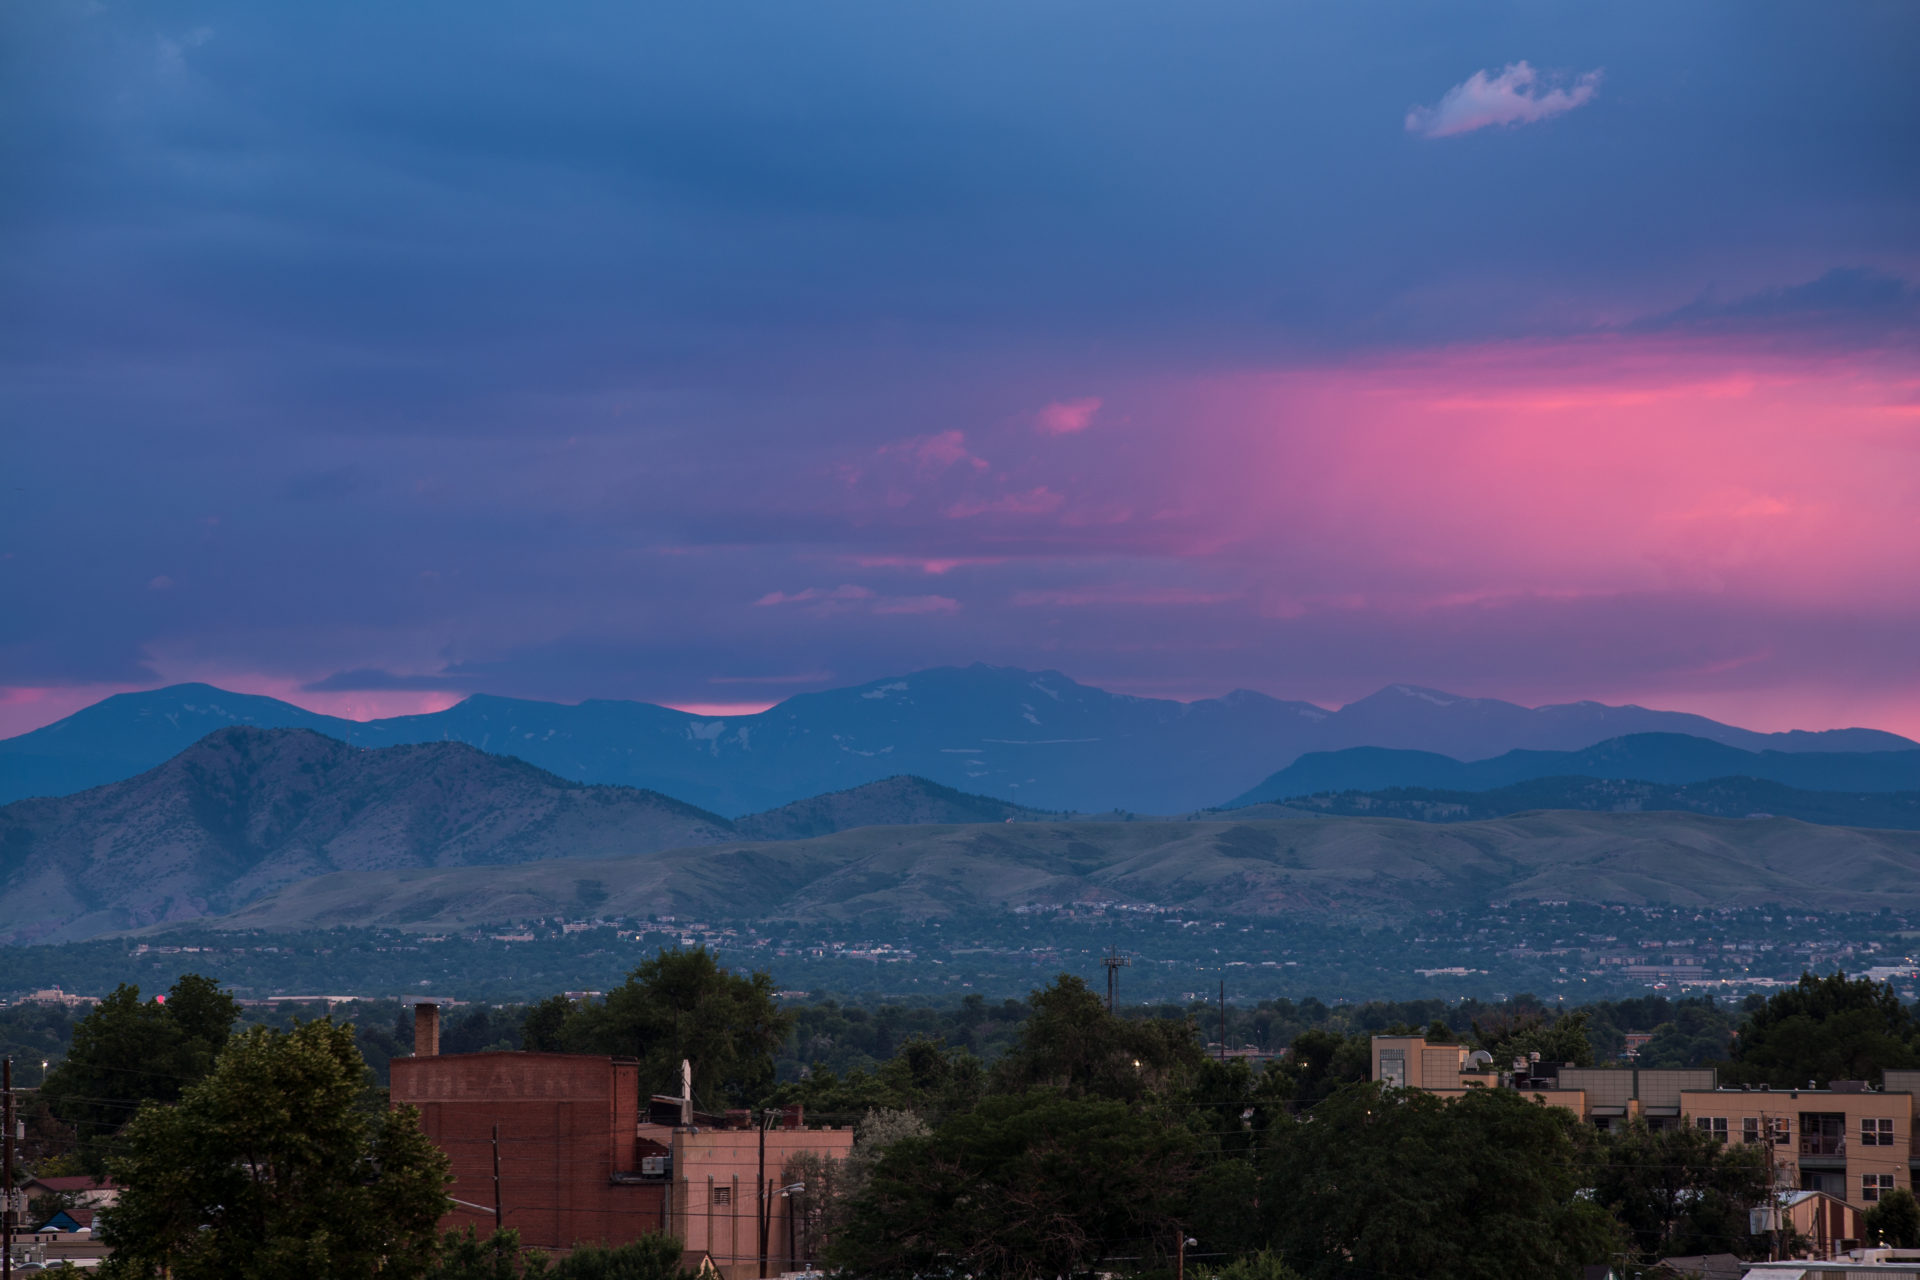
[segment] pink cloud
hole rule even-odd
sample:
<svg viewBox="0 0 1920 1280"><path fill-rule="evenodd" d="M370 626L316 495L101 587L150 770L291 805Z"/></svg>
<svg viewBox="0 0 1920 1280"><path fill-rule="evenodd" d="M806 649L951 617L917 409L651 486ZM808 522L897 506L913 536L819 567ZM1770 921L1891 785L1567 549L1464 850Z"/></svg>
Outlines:
<svg viewBox="0 0 1920 1280"><path fill-rule="evenodd" d="M888 568L913 570L932 576L942 576L959 567L999 565L1005 563L1006 557L961 556L947 557L926 557L895 555L851 556L851 563L863 568Z"/></svg>
<svg viewBox="0 0 1920 1280"><path fill-rule="evenodd" d="M1240 598L1233 593L1212 593L1183 588L1132 587L1123 585L1105 585L1066 589L1017 591L1009 597L1009 603L1017 607L1073 607L1096 606L1182 607L1218 604Z"/></svg>
<svg viewBox="0 0 1920 1280"><path fill-rule="evenodd" d="M1049 403L1034 418L1034 426L1043 433L1059 435L1076 433L1088 429L1103 402L1100 398L1091 397L1075 400Z"/></svg>
<svg viewBox="0 0 1920 1280"><path fill-rule="evenodd" d="M1336 577L1366 583L1369 600L1412 586L1433 598L1483 591L1538 595L1703 590L1812 610L1850 600L1884 600L1888 582L1920 581L1920 541L1911 534L1912 468L1893 464L1881 408L1889 399L1888 379L1857 363L1688 338L1605 339L1495 345L1375 361L1363 367L1229 378L1154 397L1153 416L1185 424L1181 449L1158 456L1159 475L1135 477L1160 506L1186 513L1164 545L1199 548L1201 557L1281 557L1282 596L1314 599L1336 590ZM1299 547L1317 548L1307 563L1298 562Z"/></svg>
<svg viewBox="0 0 1920 1280"><path fill-rule="evenodd" d="M799 604L814 606L806 612L827 616L850 609L861 609L876 615L952 613L960 609L959 602L948 597L935 595L905 596L885 596L863 586L845 584L831 590L807 588L795 593L770 592L755 601L756 606L765 607Z"/></svg>
<svg viewBox="0 0 1920 1280"><path fill-rule="evenodd" d="M851 584L845 584L829 590L810 587L794 593L786 593L779 591L768 592L754 602L757 607L769 607L787 604L814 602L851 602L871 599L875 594L871 589Z"/></svg>
<svg viewBox="0 0 1920 1280"><path fill-rule="evenodd" d="M985 471L990 464L967 449L964 431L953 429L926 436L915 437L881 446L877 453L883 457L910 457L922 470L939 470L963 464L977 471Z"/></svg>
<svg viewBox="0 0 1920 1280"><path fill-rule="evenodd" d="M1058 510L1065 503L1065 496L1044 485L989 501L968 500L949 504L943 512L951 519L965 519L984 514L1040 515Z"/></svg>
<svg viewBox="0 0 1920 1280"><path fill-rule="evenodd" d="M1447 92L1435 106L1410 108L1404 121L1407 132L1426 138L1454 136L1493 126L1510 126L1536 122L1570 111L1591 101L1597 94L1603 73L1598 69L1579 76L1570 87L1537 92L1538 73L1524 60L1507 65L1497 76L1481 70Z"/></svg>
<svg viewBox="0 0 1920 1280"><path fill-rule="evenodd" d="M957 600L940 595L924 595L909 597L883 597L874 603L872 610L875 614L885 615L904 614L950 614L959 612L961 606Z"/></svg>

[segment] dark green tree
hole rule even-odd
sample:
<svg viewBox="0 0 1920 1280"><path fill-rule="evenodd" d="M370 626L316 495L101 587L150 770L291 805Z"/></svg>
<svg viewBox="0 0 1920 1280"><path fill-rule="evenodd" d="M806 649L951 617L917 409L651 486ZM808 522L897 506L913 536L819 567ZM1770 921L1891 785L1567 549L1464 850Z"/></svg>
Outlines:
<svg viewBox="0 0 1920 1280"><path fill-rule="evenodd" d="M1345 1084L1366 1082L1371 1072L1370 1036L1364 1035L1343 1035L1336 1031L1314 1028L1303 1032L1294 1039L1286 1061L1281 1068L1287 1079L1293 1097L1304 1104L1327 1096Z"/></svg>
<svg viewBox="0 0 1920 1280"><path fill-rule="evenodd" d="M1706 1066L1725 1060L1732 1037L1732 1027L1725 1012L1706 1002L1688 1001L1675 1006L1673 1019L1654 1026L1651 1040L1641 1047L1636 1058L1636 1065L1653 1068L1677 1068Z"/></svg>
<svg viewBox="0 0 1920 1280"><path fill-rule="evenodd" d="M139 987L123 983L76 1025L67 1057L50 1072L41 1092L56 1118L74 1127L81 1163L90 1173L103 1173L116 1136L145 1101L171 1102L210 1071L240 1013L237 1003L211 979L191 974L180 977L162 1000L142 1001Z"/></svg>
<svg viewBox="0 0 1920 1280"><path fill-rule="evenodd" d="M683 1247L669 1236L651 1233L627 1244L611 1247L584 1244L554 1263L543 1252L522 1250L517 1231L507 1229L482 1238L471 1228L447 1233L440 1242L438 1254L423 1280L685 1280L679 1264Z"/></svg>
<svg viewBox="0 0 1920 1280"><path fill-rule="evenodd" d="M950 1050L938 1040L914 1036L902 1043L895 1055L871 1073L857 1068L842 1078L827 1070L815 1070L806 1079L785 1084L775 1090L770 1100L777 1105L801 1103L811 1115L854 1121L871 1111L908 1110L934 1123L971 1108L985 1091L987 1075L984 1065L970 1054Z"/></svg>
<svg viewBox="0 0 1920 1280"><path fill-rule="evenodd" d="M545 1254L527 1254L521 1249L517 1229L498 1230L483 1238L470 1226L459 1230L447 1232L442 1239L434 1262L426 1274L426 1280L520 1280L524 1276L546 1276L547 1270Z"/></svg>
<svg viewBox="0 0 1920 1280"><path fill-rule="evenodd" d="M1277 1256L1266 1250L1246 1254L1221 1267L1199 1272L1203 1280L1302 1280L1300 1273L1288 1266Z"/></svg>
<svg viewBox="0 0 1920 1280"><path fill-rule="evenodd" d="M626 1055L640 1059L642 1094L679 1092L681 1059L692 1062L696 1097L742 1105L762 1099L773 1085L774 1056L784 1042L792 1019L774 1004L772 979L763 971L744 978L722 969L711 952L699 947L691 950L661 950L657 957L641 964L602 1001L575 1006L560 1028L560 1040L568 1051Z"/></svg>
<svg viewBox="0 0 1920 1280"><path fill-rule="evenodd" d="M1041 1086L1057 1089L1067 1097L1139 1098L1150 1091L1171 1089L1191 1075L1205 1057L1191 1023L1185 1020L1116 1017L1079 977L1062 973L1050 987L1032 993L1031 1012L1013 1048L995 1065L994 1088L1011 1093Z"/></svg>
<svg viewBox="0 0 1920 1280"><path fill-rule="evenodd" d="M1472 1026L1479 1046L1492 1054L1494 1065L1504 1071L1514 1059L1538 1052L1542 1062L1568 1063L1587 1068L1594 1064L1594 1052L1587 1032L1589 1015L1584 1011L1556 1015L1536 1008L1524 1008L1512 1014L1491 1014L1473 1021Z"/></svg>
<svg viewBox="0 0 1920 1280"><path fill-rule="evenodd" d="M545 1273L552 1280L683 1280L685 1273L680 1269L681 1245L670 1237L658 1234L649 1234L635 1241L615 1247L588 1246L577 1248Z"/></svg>
<svg viewBox="0 0 1920 1280"><path fill-rule="evenodd" d="M1049 1088L987 1098L971 1113L952 1119L928 1136L903 1138L887 1147L847 1214L847 1226L827 1248L828 1261L855 1274L875 1278L968 1275L1043 1280L1090 1274L1110 1259L1166 1254L1184 1229L1180 1214L1195 1160L1192 1138L1151 1109L1100 1098L1068 1098Z"/></svg>
<svg viewBox="0 0 1920 1280"><path fill-rule="evenodd" d="M1870 1243L1908 1249L1920 1248L1920 1204L1909 1189L1898 1188L1882 1194L1878 1202L1865 1212L1863 1228Z"/></svg>
<svg viewBox="0 0 1920 1280"><path fill-rule="evenodd" d="M1445 1276L1453 1280L1561 1280L1581 1265L1602 1260L1616 1246L1616 1229L1604 1211L1576 1194L1585 1182L1584 1136L1573 1116L1506 1090L1474 1089L1456 1102L1419 1092L1367 1084L1346 1086L1313 1107L1309 1117L1276 1131L1265 1195L1271 1238L1281 1256L1310 1280L1379 1276Z"/></svg>
<svg viewBox="0 0 1920 1280"><path fill-rule="evenodd" d="M285 1033L257 1026L228 1044L210 1075L188 1087L175 1106L148 1102L127 1126L109 1170L123 1189L116 1204L102 1215L102 1237L114 1249L103 1276L203 1280L231 1277L327 1276L334 1280L420 1277L433 1261L436 1223L446 1208L447 1161L421 1131L415 1110L382 1108L367 1094L366 1069L350 1026L314 1020Z"/></svg>
<svg viewBox="0 0 1920 1280"><path fill-rule="evenodd" d="M1622 1130L1600 1136L1591 1186L1596 1202L1608 1208L1630 1236L1633 1247L1645 1261L1665 1256L1719 1253L1745 1254L1748 1244L1748 1211L1766 1200L1769 1174L1764 1147L1725 1143L1691 1125L1655 1131L1640 1119Z"/></svg>
<svg viewBox="0 0 1920 1280"><path fill-rule="evenodd" d="M1875 1079L1884 1069L1920 1066L1920 1025L1889 986L1864 979L1850 980L1839 972L1821 977L1804 973L1795 986L1781 990L1762 1003L1755 1001L1734 1045L1732 1064L1722 1074L1732 1083L1768 1083L1777 1087L1805 1087L1810 1080L1822 1086L1834 1079Z"/></svg>
<svg viewBox="0 0 1920 1280"><path fill-rule="evenodd" d="M1184 1093L1175 1097L1176 1111L1192 1134L1202 1158L1189 1201L1188 1226L1202 1254L1235 1256L1258 1251L1267 1242L1261 1212L1260 1166L1276 1126L1287 1123L1294 1079L1277 1063L1255 1074L1245 1062L1208 1059L1200 1064Z"/></svg>
<svg viewBox="0 0 1920 1280"><path fill-rule="evenodd" d="M575 1011L574 1002L564 995L553 995L528 1008L521 1027L523 1045L526 1050L540 1052L564 1052L566 1047L566 1030L568 1021Z"/></svg>

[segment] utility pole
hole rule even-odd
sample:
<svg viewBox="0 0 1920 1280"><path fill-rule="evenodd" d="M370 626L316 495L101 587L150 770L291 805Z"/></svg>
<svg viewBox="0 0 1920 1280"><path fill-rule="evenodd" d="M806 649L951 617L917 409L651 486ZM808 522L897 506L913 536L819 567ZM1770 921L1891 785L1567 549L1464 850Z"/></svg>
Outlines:
<svg viewBox="0 0 1920 1280"><path fill-rule="evenodd" d="M4 1213L0 1215L0 1275L9 1280L12 1274L12 1257L15 1217L14 1203L15 1129L11 1057L7 1056L0 1068L0 1090L4 1090L4 1153L0 1160L4 1169Z"/></svg>
<svg viewBox="0 0 1920 1280"><path fill-rule="evenodd" d="M759 1203L759 1275L762 1280L766 1280L768 1272L768 1245L771 1209L766 1172L766 1134L775 1113L773 1108L767 1108L763 1110L759 1131L758 1199Z"/></svg>
<svg viewBox="0 0 1920 1280"><path fill-rule="evenodd" d="M1107 1008L1110 1015L1115 1011L1117 978L1118 969L1130 966L1130 958L1120 954L1115 949L1110 947L1109 954L1101 959L1106 971L1107 985Z"/></svg>
<svg viewBox="0 0 1920 1280"><path fill-rule="evenodd" d="M499 1127L496 1123L492 1128L492 1178L494 1223L496 1234L503 1228L503 1218L500 1167Z"/></svg>
<svg viewBox="0 0 1920 1280"><path fill-rule="evenodd" d="M1763 1113L1761 1122L1767 1155L1767 1198L1770 1232L1770 1260L1779 1260L1783 1226L1781 1197L1778 1193L1775 1168L1777 1135L1775 1130L1776 1120L1770 1113Z"/></svg>

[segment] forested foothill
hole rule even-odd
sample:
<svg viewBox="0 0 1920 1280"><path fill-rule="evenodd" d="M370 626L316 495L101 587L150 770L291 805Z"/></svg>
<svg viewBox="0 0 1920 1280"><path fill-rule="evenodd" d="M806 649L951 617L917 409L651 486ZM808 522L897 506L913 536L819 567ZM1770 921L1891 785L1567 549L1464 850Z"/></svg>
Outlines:
<svg viewBox="0 0 1920 1280"><path fill-rule="evenodd" d="M1833 973L1734 1007L1657 996L1564 1010L1524 996L1496 1005L1426 1001L1330 1006L1313 999L1224 1008L1226 1042L1288 1049L1263 1061L1218 1054L1222 1007L1201 1003L1109 1011L1103 996L1066 974L1019 1001L867 1006L830 1001L783 1008L765 974L740 976L699 949L660 952L602 998L557 996L530 1007L450 1009L440 1048L449 1053L516 1047L639 1056L642 1092L672 1090L681 1057L692 1060L702 1108L804 1105L809 1119L854 1124L859 1140L844 1167L789 1170L821 1191L808 1221L835 1266L866 1276L1166 1274L1186 1244L1186 1266L1240 1277L1562 1277L1588 1261L1762 1251L1746 1213L1768 1195L1764 1156L1694 1129L1596 1129L1510 1090L1474 1091L1458 1102L1369 1083L1368 1037L1411 1032L1511 1056L1588 1063L1617 1060L1629 1031L1653 1034L1638 1050L1642 1065L1717 1065L1724 1080L1788 1086L1920 1065L1920 1019L1883 986ZM125 986L71 1026L71 1047L28 1104L23 1160L31 1173L107 1173L126 1190L101 1227L118 1249L107 1274L198 1276L313 1266L339 1276L666 1275L676 1260L667 1241L547 1263L506 1238L434 1237L442 1161L405 1109L388 1112L375 1063L412 1048L399 1005L260 1019L206 979L188 975L157 1000ZM1911 1198L1898 1192L1873 1209L1869 1226L1888 1242L1920 1241ZM49 1034L49 1018L19 1008L2 1022L11 1041ZM236 1179L234 1154L271 1177Z"/></svg>

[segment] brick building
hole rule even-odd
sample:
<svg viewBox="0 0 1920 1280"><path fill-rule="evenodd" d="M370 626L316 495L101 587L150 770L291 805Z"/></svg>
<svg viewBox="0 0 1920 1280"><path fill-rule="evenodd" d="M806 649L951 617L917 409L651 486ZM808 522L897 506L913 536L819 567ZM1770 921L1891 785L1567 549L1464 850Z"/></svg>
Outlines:
<svg viewBox="0 0 1920 1280"><path fill-rule="evenodd" d="M744 1111L722 1116L695 1115L682 1100L650 1099L643 1110L638 1064L631 1059L515 1051L438 1056L438 1009L422 1004L416 1013L416 1056L391 1061L391 1102L418 1107L426 1135L448 1156L454 1178L448 1193L459 1202L441 1229L471 1226L483 1234L493 1229L496 1195L502 1226L519 1230L524 1245L565 1250L579 1244L620 1244L652 1232L668 1232L681 1242L690 1258L707 1256L728 1280L800 1269L807 1260L793 1214L805 1208L805 1190L782 1180L790 1159L803 1153L841 1160L852 1151L852 1129L807 1129L798 1107L778 1114L763 1132ZM761 1253L763 1211L766 1257Z"/></svg>
<svg viewBox="0 0 1920 1280"><path fill-rule="evenodd" d="M646 1179L641 1173L643 1157L663 1152L638 1140L639 1065L631 1060L546 1053L488 1052L462 1055L397 1058L391 1062L391 1101L419 1108L425 1133L448 1156L454 1178L448 1193L461 1203L442 1225L445 1230L471 1225L484 1234L493 1229L496 1191L502 1225L518 1230L523 1244L562 1249L578 1243L622 1243L667 1227L665 1178Z"/></svg>

